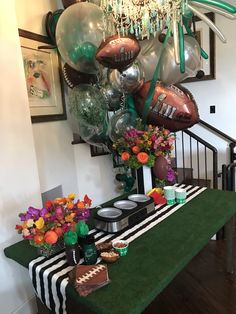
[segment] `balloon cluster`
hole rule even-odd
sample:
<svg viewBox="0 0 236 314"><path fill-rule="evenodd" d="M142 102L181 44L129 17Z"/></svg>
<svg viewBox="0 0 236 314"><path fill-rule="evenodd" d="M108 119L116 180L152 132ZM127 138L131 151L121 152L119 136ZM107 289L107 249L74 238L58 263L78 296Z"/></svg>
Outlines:
<svg viewBox="0 0 236 314"><path fill-rule="evenodd" d="M70 88L70 107L71 111L78 121L80 135L86 142L98 146L108 146L109 141L114 141L121 136L128 127L134 126L138 114L142 119L144 124L149 123L167 128L171 131L176 131L190 127L199 121L198 109L194 99L190 92L178 84L187 78L199 75L201 68L201 58L208 58L207 54L201 48L191 29L194 14L209 26L224 43L226 39L213 22L197 8L209 9L230 19L235 19L236 7L219 0L181 0L159 1L147 0L143 7L143 1L111 0L84 2L77 0L63 0L65 10L57 13L53 21L53 14L48 15L46 27L64 62L63 72L66 83ZM185 36L183 26L187 32Z"/></svg>

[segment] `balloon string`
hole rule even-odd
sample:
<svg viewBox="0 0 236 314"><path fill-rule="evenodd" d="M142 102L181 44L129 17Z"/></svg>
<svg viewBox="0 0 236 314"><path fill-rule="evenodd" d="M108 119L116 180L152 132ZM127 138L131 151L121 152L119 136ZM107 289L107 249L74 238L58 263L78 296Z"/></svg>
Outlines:
<svg viewBox="0 0 236 314"><path fill-rule="evenodd" d="M188 25L188 20L187 18L183 16L183 22L186 30L189 36L196 38L195 37L195 36L191 29ZM207 59L208 59L208 55L200 46L200 50L202 58Z"/></svg>
<svg viewBox="0 0 236 314"><path fill-rule="evenodd" d="M147 117L149 109L150 106L154 95L156 85L158 78L160 67L161 62L160 62L163 52L170 37L171 33L170 26L167 31L163 45L161 47L160 57L153 75L153 77L151 81L147 96L147 98L146 98L143 110L142 118L143 124L146 124Z"/></svg>

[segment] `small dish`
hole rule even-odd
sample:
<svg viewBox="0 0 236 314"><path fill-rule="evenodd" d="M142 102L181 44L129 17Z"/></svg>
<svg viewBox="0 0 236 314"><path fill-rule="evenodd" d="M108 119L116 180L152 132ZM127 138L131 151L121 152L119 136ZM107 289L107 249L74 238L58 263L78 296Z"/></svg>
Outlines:
<svg viewBox="0 0 236 314"><path fill-rule="evenodd" d="M110 263L113 263L117 261L120 257L119 253L115 252L117 251L112 250L111 251L107 251L101 252L100 257L101 257L103 261Z"/></svg>
<svg viewBox="0 0 236 314"><path fill-rule="evenodd" d="M134 202L130 200L119 200L121 201L116 201L113 205L117 208L125 210L131 210L135 208L136 206L137 208L137 203Z"/></svg>
<svg viewBox="0 0 236 314"><path fill-rule="evenodd" d="M100 253L102 252L106 252L112 249L112 242L110 241L108 242L103 242L96 244L96 248Z"/></svg>
<svg viewBox="0 0 236 314"><path fill-rule="evenodd" d="M98 215L105 218L116 218L120 216L121 214L122 216L122 211L120 209L112 207L106 207L108 208L103 208L98 210L97 212L97 216Z"/></svg>
<svg viewBox="0 0 236 314"><path fill-rule="evenodd" d="M150 197L144 194L132 194L128 196L128 199L135 202L146 202L151 199L150 198Z"/></svg>
<svg viewBox="0 0 236 314"><path fill-rule="evenodd" d="M113 248L118 252L120 256L125 256L128 252L128 248L129 244L128 241L122 240L114 240L112 243Z"/></svg>

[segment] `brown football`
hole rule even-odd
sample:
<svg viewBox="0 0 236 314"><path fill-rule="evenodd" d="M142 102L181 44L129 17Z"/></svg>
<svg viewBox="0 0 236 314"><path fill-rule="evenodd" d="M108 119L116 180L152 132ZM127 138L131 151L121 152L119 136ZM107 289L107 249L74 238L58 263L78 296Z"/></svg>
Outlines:
<svg viewBox="0 0 236 314"><path fill-rule="evenodd" d="M106 67L120 70L125 68L132 64L138 55L141 49L139 43L137 39L131 36L112 35L104 40L98 48L96 54L96 58L99 63Z"/></svg>
<svg viewBox="0 0 236 314"><path fill-rule="evenodd" d="M160 82L157 82L155 89L154 96L148 111L147 119L147 123L153 125L162 126L174 132L188 128L199 122L198 108L194 99L191 93L186 89L180 85L172 85L166 86ZM146 100L150 85L150 81L144 84L137 92L134 96L135 106L138 113L142 118L145 101Z"/></svg>
<svg viewBox="0 0 236 314"><path fill-rule="evenodd" d="M76 86L80 85L81 84L93 84L97 83L98 79L96 75L94 74L83 73L76 70L70 66L66 63L65 64L63 67L63 76L65 81L68 86L72 89Z"/></svg>

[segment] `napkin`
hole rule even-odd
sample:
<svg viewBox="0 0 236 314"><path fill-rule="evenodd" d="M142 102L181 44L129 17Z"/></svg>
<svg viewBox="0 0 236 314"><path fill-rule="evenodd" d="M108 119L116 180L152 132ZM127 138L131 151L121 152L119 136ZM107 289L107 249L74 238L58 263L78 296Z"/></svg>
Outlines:
<svg viewBox="0 0 236 314"><path fill-rule="evenodd" d="M69 274L70 281L74 286L76 290L80 295L81 296L86 296L96 290L108 284L110 281L108 274L108 270L106 265L100 264L98 265L76 265L72 271Z"/></svg>

